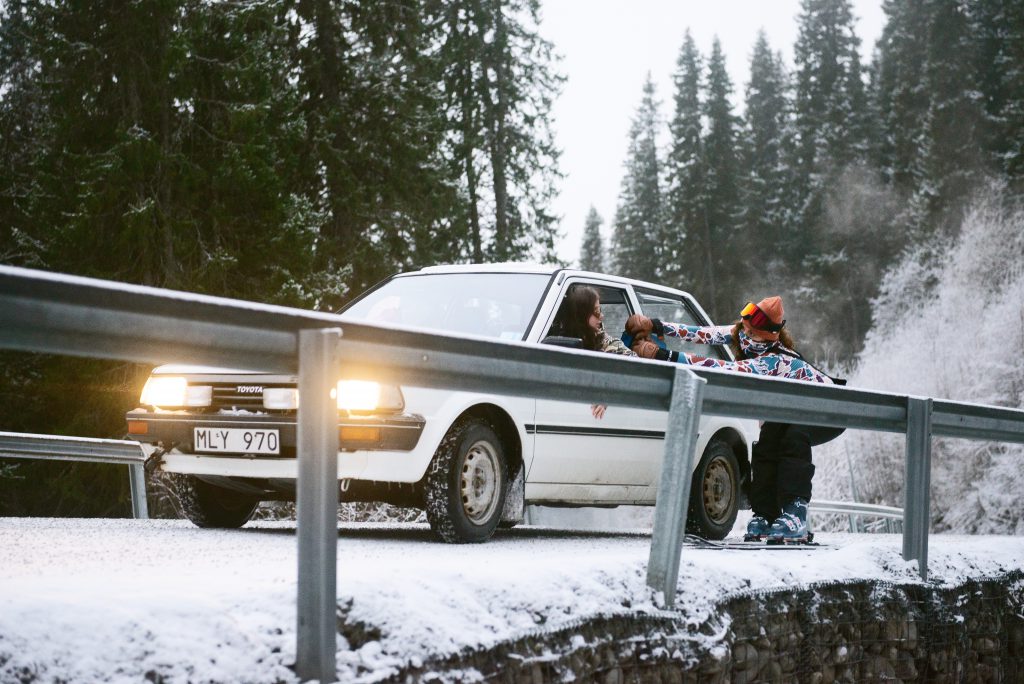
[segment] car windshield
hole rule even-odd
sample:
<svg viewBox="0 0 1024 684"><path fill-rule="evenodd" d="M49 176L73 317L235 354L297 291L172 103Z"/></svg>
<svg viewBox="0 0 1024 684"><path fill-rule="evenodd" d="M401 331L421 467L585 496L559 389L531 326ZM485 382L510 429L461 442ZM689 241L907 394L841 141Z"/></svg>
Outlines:
<svg viewBox="0 0 1024 684"><path fill-rule="evenodd" d="M512 340L522 340L550 279L548 274L478 273L439 273L396 277L354 303L341 314L346 318L364 322L385 324L416 330L434 330Z"/></svg>

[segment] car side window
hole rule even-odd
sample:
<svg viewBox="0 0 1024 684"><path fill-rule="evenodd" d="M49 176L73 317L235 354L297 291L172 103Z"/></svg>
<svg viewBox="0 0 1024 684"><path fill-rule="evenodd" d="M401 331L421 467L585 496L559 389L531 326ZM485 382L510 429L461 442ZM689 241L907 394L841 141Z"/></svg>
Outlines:
<svg viewBox="0 0 1024 684"><path fill-rule="evenodd" d="M664 321L688 325L709 325L709 323L699 319L695 311L686 303L685 299L670 294L635 288L638 299L644 315ZM696 354L700 356L725 359L730 358L723 345L712 346L683 341L678 338L665 336L665 343L671 350Z"/></svg>
<svg viewBox="0 0 1024 684"><path fill-rule="evenodd" d="M618 338L625 328L625 322L632 313L629 307L625 290L606 286L593 286L598 292L600 298L604 329L611 337Z"/></svg>
<svg viewBox="0 0 1024 684"><path fill-rule="evenodd" d="M585 282L577 281L569 284L565 291L574 286L588 286L597 291L600 299L604 329L611 337L618 338L624 329L626 319L633 313L629 304L625 289ZM558 316L548 332L548 335L558 335L557 324Z"/></svg>

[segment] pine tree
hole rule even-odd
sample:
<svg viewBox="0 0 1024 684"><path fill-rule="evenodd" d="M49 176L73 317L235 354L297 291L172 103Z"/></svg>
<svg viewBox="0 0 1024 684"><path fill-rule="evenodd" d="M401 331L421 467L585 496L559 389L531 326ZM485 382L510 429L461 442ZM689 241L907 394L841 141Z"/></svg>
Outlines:
<svg viewBox="0 0 1024 684"><path fill-rule="evenodd" d="M558 154L550 125L550 110L563 78L555 71L552 45L539 34L539 0L448 0L444 5L444 32L446 36L441 52L445 68L445 86L449 124L456 136L451 149L452 166L458 169L466 195L469 246L473 259L502 261L530 256L553 261L557 227L549 206L555 194L554 181L561 177L557 165ZM493 216L483 214L481 207L493 207Z"/></svg>
<svg viewBox="0 0 1024 684"><path fill-rule="evenodd" d="M659 121L655 87L649 73L643 88L643 97L632 122L624 177L615 219L613 238L615 267L620 275L645 280L658 280L662 254L658 238L664 234L664 214L657 143Z"/></svg>
<svg viewBox="0 0 1024 684"><path fill-rule="evenodd" d="M935 230L950 230L959 224L959 204L979 182L985 165L981 150L983 113L976 89L974 46L965 10L957 0L927 0L930 17L925 78L929 99L916 172L915 194L912 199L913 227L924 236Z"/></svg>
<svg viewBox="0 0 1024 684"><path fill-rule="evenodd" d="M345 286L357 292L395 270L434 261L437 256L453 252L446 235L459 232L456 185L440 151L448 132L441 92L436 85L442 70L436 47L442 31L436 7L412 2L378 3L336 3L329 0L291 0L287 12L292 43L292 68L297 76L304 135L302 170L307 197L323 215L314 270L324 274L339 274ZM326 303L338 305L345 299L341 293Z"/></svg>
<svg viewBox="0 0 1024 684"><path fill-rule="evenodd" d="M664 278L667 285L704 292L704 287L708 285L703 267L709 260L707 254L706 228L705 167L703 141L702 107L700 97L702 85L701 70L702 59L688 29L678 56L674 76L674 114L669 126L671 140L667 160L666 218L664 235L661 240L664 253Z"/></svg>
<svg viewBox="0 0 1024 684"><path fill-rule="evenodd" d="M867 103L858 49L860 41L856 34L849 0L802 0L798 37L794 50L796 69L795 122L798 139L798 182L801 199L799 229L792 233L797 242L788 251L795 254L802 253L812 244L818 230L825 194L845 167L866 157Z"/></svg>
<svg viewBox="0 0 1024 684"><path fill-rule="evenodd" d="M772 52L763 30L758 36L750 61L750 79L747 85L745 99L745 124L742 143L743 179L741 186L741 223L744 233L744 239L764 244L779 244L792 218L792 214L788 199L794 176L790 166L792 147L787 78L781 56ZM769 263L762 265L772 270L778 270L772 265L778 260L769 258Z"/></svg>
<svg viewBox="0 0 1024 684"><path fill-rule="evenodd" d="M707 131L704 138L705 164L705 212L707 227L707 240L706 253L710 255L706 281L711 287L705 290L714 317L718 320L734 309L738 300L742 298L743 269L747 262L741 253L739 221L740 213L739 182L738 135L739 121L733 112L731 103L732 87L720 43L716 36L708 64L707 95L704 105L704 115L707 122Z"/></svg>
<svg viewBox="0 0 1024 684"><path fill-rule="evenodd" d="M874 68L875 74L872 95L874 113L877 117L873 162L879 168L884 181L892 184L900 193L909 194L915 183L914 170L919 162L918 157L929 100L927 88L921 77L925 70L927 43L927 32L921 29L929 23L925 0L886 0L882 7L888 19L878 42Z"/></svg>
<svg viewBox="0 0 1024 684"><path fill-rule="evenodd" d="M983 145L990 156L992 165L1010 178L1018 180L1024 178L1024 5L1016 0L978 0L967 6L971 23L971 32L974 37L977 75L983 102L985 118Z"/></svg>
<svg viewBox="0 0 1024 684"><path fill-rule="evenodd" d="M581 269L599 272L605 271L605 253L601 230L603 220L594 207L591 206L586 218L579 261Z"/></svg>

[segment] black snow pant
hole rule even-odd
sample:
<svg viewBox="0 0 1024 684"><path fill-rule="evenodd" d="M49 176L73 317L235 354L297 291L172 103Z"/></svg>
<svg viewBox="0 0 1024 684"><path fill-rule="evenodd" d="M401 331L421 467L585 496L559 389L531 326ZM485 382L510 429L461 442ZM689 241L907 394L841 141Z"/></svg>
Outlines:
<svg viewBox="0 0 1024 684"><path fill-rule="evenodd" d="M752 450L752 477L750 491L751 507L755 515L760 515L772 523L781 513L782 507L798 496L809 502L811 495L811 483L815 468L812 462L811 439L807 426L765 422L761 429L759 437Z"/></svg>

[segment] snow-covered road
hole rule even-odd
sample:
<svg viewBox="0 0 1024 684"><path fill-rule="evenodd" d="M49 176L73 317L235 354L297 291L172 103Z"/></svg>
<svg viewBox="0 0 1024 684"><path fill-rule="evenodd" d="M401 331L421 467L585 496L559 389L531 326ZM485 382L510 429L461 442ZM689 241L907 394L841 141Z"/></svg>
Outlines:
<svg viewBox="0 0 1024 684"><path fill-rule="evenodd" d="M295 523L260 522L232 531L200 530L183 521L88 520L0 518L0 681L137 682L146 678L175 682L277 682L294 680L296 557ZM403 665L470 646L493 644L544 626L550 629L598 613L657 612L644 581L650 538L646 532L582 533L527 527L500 533L485 545L453 546L434 543L426 526L343 525L340 529L338 556L338 601L353 644L339 637L338 665L340 681L373 681ZM805 585L821 581L875 578L904 583L919 582L916 567L901 560L901 536L824 534L825 548L781 551L726 551L685 548L680 573L679 609L688 620L702 622L719 600L748 589ZM1024 537L932 536L929 554L930 583L956 585L966 578L992 577L1024 567Z"/></svg>

